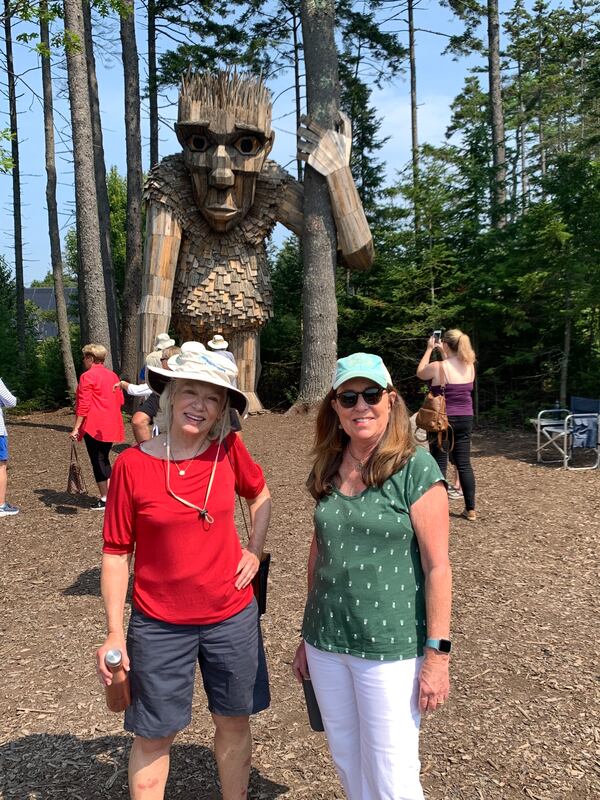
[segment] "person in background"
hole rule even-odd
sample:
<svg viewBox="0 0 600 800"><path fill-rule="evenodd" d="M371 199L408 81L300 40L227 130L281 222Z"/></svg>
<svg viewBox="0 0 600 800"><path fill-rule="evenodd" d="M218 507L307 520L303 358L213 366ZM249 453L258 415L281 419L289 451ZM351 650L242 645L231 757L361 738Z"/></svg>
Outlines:
<svg viewBox="0 0 600 800"><path fill-rule="evenodd" d="M145 399L151 396L152 391L146 382L147 368L150 366L160 366L163 356L163 350L154 350L145 357L145 366L142 372L142 382L138 384L134 384L122 379L118 381L113 388L115 390L119 388L130 396L139 397Z"/></svg>
<svg viewBox="0 0 600 800"><path fill-rule="evenodd" d="M121 410L124 400L122 391L114 386L120 380L115 373L104 366L107 351L102 344L91 343L82 347L84 371L80 377L76 393L75 410L76 419L69 437L74 441L84 440L90 460L100 496L93 508L104 512L111 473L111 466L109 456L113 443L125 441L124 428Z"/></svg>
<svg viewBox="0 0 600 800"><path fill-rule="evenodd" d="M0 517L15 515L19 513L20 509L6 501L7 479L7 464L9 455L8 446L8 438L2 409L15 407L17 403L17 399L9 390L0 378Z"/></svg>
<svg viewBox="0 0 600 800"><path fill-rule="evenodd" d="M416 445L407 409L379 355L356 353L338 360L331 389L319 407L313 451L314 461L307 485L316 502L313 535L308 562L308 593L300 642L291 666L297 679L311 679L318 702L330 750L348 800L423 800L418 749L420 716L443 705L449 694L451 575L448 553L449 519L445 482L430 452Z"/></svg>
<svg viewBox="0 0 600 800"><path fill-rule="evenodd" d="M158 428L153 422L159 410L159 396L150 390L150 394L146 397L138 409L133 415L131 421L132 428L135 440L139 444L144 441L147 441L159 433ZM146 361L147 366L156 366L164 369L168 369L168 362L169 358L180 353L182 349L173 345L157 353L150 353ZM153 357L159 355L159 360L156 364Z"/></svg>
<svg viewBox="0 0 600 800"><path fill-rule="evenodd" d="M452 459L457 471L465 505L462 516L469 521L476 522L475 489L475 479L471 461L471 438L473 427L473 409L472 394L475 377L475 365L476 357L469 336L458 329L451 329L444 332L438 344L432 335L428 341L427 346L416 372L419 378L428 382L434 395L442 394L441 384L445 381L444 391L449 422L448 440L440 447L435 433L428 437L431 452L444 476L446 476L448 461L448 450L452 452ZM442 355L442 361L430 361L434 349L438 349ZM451 499L461 499L459 492L452 492Z"/></svg>
<svg viewBox="0 0 600 800"><path fill-rule="evenodd" d="M234 355L228 349L228 343L221 334L215 334L210 341L207 342L207 347L211 350L218 352L229 359L237 367ZM230 424L233 431L241 434L242 427L240 417L237 411L232 408ZM237 378L234 378L234 385L237 389Z"/></svg>
<svg viewBox="0 0 600 800"><path fill-rule="evenodd" d="M132 703L125 712L125 728L135 734L129 760L129 786L132 800L163 800L168 773L170 748L176 736L191 720L196 662L200 667L215 730L215 753L223 800L241 800L246 797L251 763L252 745L249 716L267 708L270 702L267 671L256 602L251 584L260 562L270 516L271 500L262 471L240 439L229 432L229 405L244 412L248 398L230 384L235 367L221 355L183 348L181 354L169 358L169 369L149 368L149 384L161 397L162 434L141 445L127 449L116 460L105 520L101 583L107 621L107 638L97 652L97 671L106 685L112 677L103 660L108 649L120 649L130 674ZM247 500L252 524L247 545L242 548L234 521L236 491ZM131 557L134 561L132 611L126 643L123 633L123 617Z"/></svg>

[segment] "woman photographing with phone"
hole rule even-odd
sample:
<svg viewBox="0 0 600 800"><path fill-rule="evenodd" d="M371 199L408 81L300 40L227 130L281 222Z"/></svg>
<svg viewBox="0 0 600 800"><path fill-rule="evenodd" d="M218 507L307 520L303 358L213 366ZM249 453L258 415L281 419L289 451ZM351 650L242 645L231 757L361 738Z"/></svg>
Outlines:
<svg viewBox="0 0 600 800"><path fill-rule="evenodd" d="M473 411L472 394L475 377L475 365L476 357L469 336L458 329L451 329L441 334L441 340L436 341L437 331L431 336L417 369L416 373L419 378L428 382L434 395L445 394L447 412L450 426L449 431L449 441L441 448L435 434L430 434L428 438L431 452L444 476L446 475L448 460L448 451L451 450L464 496L465 506L462 516L469 521L476 522L475 499L475 479L471 463L470 453L473 422ZM430 362L431 356L436 349L442 354L442 360Z"/></svg>

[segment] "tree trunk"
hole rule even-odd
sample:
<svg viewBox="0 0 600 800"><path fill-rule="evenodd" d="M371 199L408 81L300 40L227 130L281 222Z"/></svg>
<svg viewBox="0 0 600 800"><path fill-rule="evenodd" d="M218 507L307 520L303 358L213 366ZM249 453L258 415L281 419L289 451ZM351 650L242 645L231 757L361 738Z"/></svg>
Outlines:
<svg viewBox="0 0 600 800"><path fill-rule="evenodd" d="M300 126L300 118L302 113L301 100L300 69L300 56L301 46L298 37L300 22L299 18L294 10L292 14L293 53L294 67L294 85L296 113L296 131ZM303 176L303 164L301 160L297 158L297 177L299 182L302 182Z"/></svg>
<svg viewBox="0 0 600 800"><path fill-rule="evenodd" d="M492 133L493 165L494 172L493 181L492 223L495 228L503 228L506 223L506 171L504 119L501 84L498 0L488 0L487 5L488 37L488 60L490 112Z"/></svg>
<svg viewBox="0 0 600 800"><path fill-rule="evenodd" d="M53 105L49 29L47 14L47 0L42 0L40 4L40 40L42 47L41 65L42 71L45 147L45 161L47 177L46 194L52 269L54 284L58 333L67 387L70 398L74 398L77 386L77 380L71 347L69 323L64 292L63 271L56 194L57 178L56 174Z"/></svg>
<svg viewBox="0 0 600 800"><path fill-rule="evenodd" d="M303 345L301 375L298 403L313 404L321 400L330 388L337 355L337 304L335 288L337 237L326 180L308 165L305 170L304 189L304 224L302 238L304 262L303 289ZM324 127L331 128L337 122L340 106L337 53L334 36L335 12L334 0L301 0L301 11L306 79L308 116Z"/></svg>
<svg viewBox="0 0 600 800"><path fill-rule="evenodd" d="M537 29L537 54L536 52L538 93L537 101L538 121L539 166L541 179L546 176L546 150L544 126L545 122L543 112L543 58L542 54L543 40L543 32L544 18L539 14L536 19ZM545 193L542 185L540 193L541 199L544 199Z"/></svg>
<svg viewBox="0 0 600 800"><path fill-rule="evenodd" d="M149 111L150 143L150 167L155 166L159 160L159 132L157 86L156 38L156 19L155 4L154 0L148 0L147 11L147 27L148 75Z"/></svg>
<svg viewBox="0 0 600 800"><path fill-rule="evenodd" d="M122 371L128 380L136 381L138 368L137 359L137 349L138 311L141 294L142 270L142 241L143 237L142 224L142 152L140 118L140 100L139 67L135 28L134 0L129 0L121 12L120 27L125 88L124 92L127 174L127 227L125 280L122 304Z"/></svg>
<svg viewBox="0 0 600 800"><path fill-rule="evenodd" d="M13 227L15 258L16 314L17 345L20 361L23 362L25 353L25 315L22 231L21 202L20 171L16 91L12 42L11 16L13 12L10 7L9 0L4 0L4 24L10 124L11 142L13 209Z"/></svg>
<svg viewBox="0 0 600 800"><path fill-rule="evenodd" d="M79 292L83 295L89 340L106 345L108 350L107 367L112 367L110 347L110 336L106 304L106 297L102 264L99 222L96 201L96 185L94 167L93 139L85 48L85 38L81 0L63 0L65 32L67 36L66 59L73 146L76 213L80 274Z"/></svg>
<svg viewBox="0 0 600 800"><path fill-rule="evenodd" d="M568 372L570 357L571 334L572 328L572 297L570 289L565 299L565 317L564 326L563 353L561 361L559 399L561 408L567 408L567 398Z"/></svg>
<svg viewBox="0 0 600 800"><path fill-rule="evenodd" d="M120 359L119 320L112 256L110 212L106 175L98 86L96 75L91 16L91 8L89 0L82 0L82 6L85 36L85 46L93 139L94 165L100 234L101 252L106 298L106 305L109 324L110 342L113 366L117 371Z"/></svg>
<svg viewBox="0 0 600 800"><path fill-rule="evenodd" d="M418 246L420 221L419 216L419 201L417 195L419 180L419 154L418 131L417 91L416 76L415 38L414 23L414 0L408 0L407 8L408 12L409 44L410 82L411 106L411 148L413 183L413 206L414 216L413 220L415 239L415 245Z"/></svg>

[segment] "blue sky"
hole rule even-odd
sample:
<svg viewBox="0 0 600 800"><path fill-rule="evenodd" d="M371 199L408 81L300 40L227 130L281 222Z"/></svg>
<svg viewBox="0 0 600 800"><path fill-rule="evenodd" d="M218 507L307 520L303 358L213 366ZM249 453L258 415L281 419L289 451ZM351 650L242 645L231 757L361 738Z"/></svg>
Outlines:
<svg viewBox="0 0 600 800"><path fill-rule="evenodd" d="M37 57L27 46L14 42L16 72L24 77L18 87L25 271L25 284L43 277L50 268L50 259L45 198L44 142L41 108L41 79ZM441 57L446 39L427 33L418 33L416 53L418 74L419 134L420 142L441 143L449 120L449 105L461 89L469 64L465 59L454 61L448 56ZM118 27L115 20L104 23L101 38L96 47L97 67L107 169L115 164L121 174L126 174L123 117L123 81L119 55ZM382 160L386 161L388 182L393 182L397 171L402 169L410 158L410 105L408 75L405 74L373 94L373 102L382 121L381 135L390 137L381 153ZM57 118L57 166L59 174L59 208L62 237L73 224L73 175L70 161L65 76L58 53L54 72ZM295 148L294 117L290 113L291 92L286 92L275 101L273 117L276 139L271 157L293 171ZM11 266L14 260L12 218L12 184L10 175L0 175L0 250ZM425 0L415 11L416 26L449 33L454 27L449 10L432 1ZM160 132L160 157L178 151L179 147L171 127L165 123ZM144 167L148 165L148 120L143 107ZM140 16L138 20L138 45L143 62L145 37L144 20ZM8 127L8 105L4 96L0 102L0 128ZM174 120L176 108L161 108L161 115L168 120ZM274 237L279 243L286 233L279 225ZM13 37L28 29L22 24L13 30ZM283 84L271 86L275 98L281 91ZM140 63L142 80L145 74L145 63ZM172 100L177 99L174 88L169 94Z"/></svg>

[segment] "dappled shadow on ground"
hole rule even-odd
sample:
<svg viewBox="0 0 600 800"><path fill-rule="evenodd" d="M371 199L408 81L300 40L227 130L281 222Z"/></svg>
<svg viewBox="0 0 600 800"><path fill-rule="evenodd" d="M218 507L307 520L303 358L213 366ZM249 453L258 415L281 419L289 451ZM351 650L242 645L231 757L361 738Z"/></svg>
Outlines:
<svg viewBox="0 0 600 800"><path fill-rule="evenodd" d="M47 488L38 488L33 490L40 500L45 506L53 508L58 514L76 514L81 510L90 510L94 499L89 495L76 495Z"/></svg>
<svg viewBox="0 0 600 800"><path fill-rule="evenodd" d="M94 567L80 573L75 581L69 586L61 591L64 596L86 596L101 597L100 581L101 573L100 567ZM133 572L129 577L127 596L127 601L130 601L133 581Z"/></svg>
<svg viewBox="0 0 600 800"><path fill-rule="evenodd" d="M100 567L94 567L79 574L76 580L68 587L61 592L65 596L82 596L87 595L100 597Z"/></svg>
<svg viewBox="0 0 600 800"><path fill-rule="evenodd" d="M10 427L16 427L39 428L69 433L72 429L72 425L63 425L56 423L51 423L35 421L11 416L9 424Z"/></svg>
<svg viewBox="0 0 600 800"><path fill-rule="evenodd" d="M67 797L77 800L95 800L127 796L127 762L132 738L126 735L110 735L87 740L70 734L30 734L6 743L0 747L0 771L3 776L3 797L7 800L62 800ZM167 798L194 798L198 800L215 800L219 797L215 762L211 751L201 745L176 743L172 749L170 775L166 794ZM249 800L271 800L288 793L290 787L271 781L253 768L250 783Z"/></svg>

